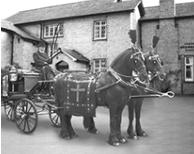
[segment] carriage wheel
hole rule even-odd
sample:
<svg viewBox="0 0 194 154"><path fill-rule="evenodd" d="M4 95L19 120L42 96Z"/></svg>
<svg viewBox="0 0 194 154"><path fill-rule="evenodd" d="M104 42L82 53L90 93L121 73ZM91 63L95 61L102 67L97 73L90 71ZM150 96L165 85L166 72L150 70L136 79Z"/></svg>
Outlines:
<svg viewBox="0 0 194 154"><path fill-rule="evenodd" d="M27 134L32 133L36 128L38 120L38 117L37 112L35 106L32 101L31 101L28 99L24 98L24 99L19 100L16 105L15 110L15 121L18 128L22 131Z"/></svg>
<svg viewBox="0 0 194 154"><path fill-rule="evenodd" d="M7 118L8 119L12 121L14 121L15 117L14 119L14 111L15 105L15 101L11 100L9 100L5 102L4 109L5 114Z"/></svg>
<svg viewBox="0 0 194 154"><path fill-rule="evenodd" d="M49 117L54 127L60 128L61 126L61 120L57 110L52 110L51 106L50 108L49 106Z"/></svg>

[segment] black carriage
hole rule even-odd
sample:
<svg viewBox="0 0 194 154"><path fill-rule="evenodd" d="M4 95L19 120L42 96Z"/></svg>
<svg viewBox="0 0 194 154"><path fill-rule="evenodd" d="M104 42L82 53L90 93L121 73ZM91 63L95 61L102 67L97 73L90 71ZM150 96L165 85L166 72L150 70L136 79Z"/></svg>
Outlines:
<svg viewBox="0 0 194 154"><path fill-rule="evenodd" d="M41 115L48 114L53 126L58 127L60 127L60 119L57 113L57 108L55 104L55 101L53 91L53 80L41 80L40 78L40 74L35 72L31 72L23 70L16 69L15 70L13 66L12 68L8 73L3 76L2 77L2 92L1 96L5 112L6 115L9 120L15 121L16 124L18 128L26 134L31 133L36 129L38 121L38 116Z"/></svg>

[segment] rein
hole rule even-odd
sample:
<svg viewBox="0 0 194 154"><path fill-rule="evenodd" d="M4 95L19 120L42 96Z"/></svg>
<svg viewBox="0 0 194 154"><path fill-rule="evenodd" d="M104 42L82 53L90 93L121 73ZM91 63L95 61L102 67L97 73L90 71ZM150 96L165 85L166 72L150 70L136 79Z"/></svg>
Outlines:
<svg viewBox="0 0 194 154"><path fill-rule="evenodd" d="M98 93L102 90L108 89L109 88L120 83L128 87L132 87L136 88L136 84L135 84L138 80L140 83L144 83L142 82L138 79L134 80L135 81L128 82L124 81L120 76L121 76L132 79L137 77L139 76L129 76L121 74L117 72L112 68L110 67L108 70L108 72L112 73L111 74L117 81L111 84L107 85L103 87L98 88L94 91Z"/></svg>
<svg viewBox="0 0 194 154"><path fill-rule="evenodd" d="M142 85L137 85L136 83L136 87L138 87L144 90L145 91L152 92L156 94L144 95L134 95L129 97L129 99L134 98L142 98L157 97L162 97L167 96L165 97L173 98L175 95L175 93L171 91L169 91L165 93L163 93L155 89L150 88L141 86Z"/></svg>

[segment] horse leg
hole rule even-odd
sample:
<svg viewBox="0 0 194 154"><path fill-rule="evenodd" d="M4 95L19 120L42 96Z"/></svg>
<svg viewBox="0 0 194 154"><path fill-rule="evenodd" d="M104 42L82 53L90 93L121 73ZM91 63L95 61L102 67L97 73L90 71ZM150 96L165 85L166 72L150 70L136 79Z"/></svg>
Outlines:
<svg viewBox="0 0 194 154"><path fill-rule="evenodd" d="M136 130L137 136L147 136L147 134L141 127L140 118L141 114L141 110L143 102L143 99L137 99L135 103L135 108L136 122Z"/></svg>
<svg viewBox="0 0 194 154"><path fill-rule="evenodd" d="M127 139L121 135L121 123L122 115L122 111L123 109L119 111L117 118L118 122L117 129L118 130L117 137L120 143L125 144L123 143L127 143Z"/></svg>
<svg viewBox="0 0 194 154"><path fill-rule="evenodd" d="M137 136L134 130L133 126L134 114L135 103L131 98L129 103L128 101L128 111L129 125L127 130L128 136L128 138L135 139L137 139Z"/></svg>
<svg viewBox="0 0 194 154"><path fill-rule="evenodd" d="M84 128L88 130L88 132L93 134L97 134L98 132L95 126L95 123L93 117L84 116L83 118L85 118L83 120Z"/></svg>
<svg viewBox="0 0 194 154"><path fill-rule="evenodd" d="M61 120L61 124L62 128L61 126L60 136L63 138L68 140L71 139L70 132L69 134L67 120L67 116L63 113L64 111L59 112L62 114L60 114Z"/></svg>
<svg viewBox="0 0 194 154"><path fill-rule="evenodd" d="M74 130L72 126L71 121L72 116L70 115L68 115L66 116L67 120L67 128L71 138L76 137L77 137L77 135Z"/></svg>
<svg viewBox="0 0 194 154"><path fill-rule="evenodd" d="M124 107L123 106L121 110L121 108L119 109L118 110L118 106L117 109L110 108L110 134L108 142L110 145L117 146L121 144L119 143L125 143L128 141L123 137L121 135L121 128L120 130L121 121L122 111Z"/></svg>

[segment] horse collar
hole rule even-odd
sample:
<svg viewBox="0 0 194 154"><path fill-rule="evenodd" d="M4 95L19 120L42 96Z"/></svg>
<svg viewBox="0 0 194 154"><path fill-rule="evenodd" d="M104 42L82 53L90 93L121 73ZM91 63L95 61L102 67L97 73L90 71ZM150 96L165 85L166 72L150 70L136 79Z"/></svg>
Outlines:
<svg viewBox="0 0 194 154"><path fill-rule="evenodd" d="M121 74L117 72L112 68L110 67L108 70L117 81L119 83L121 83L127 86L133 87L137 87L135 85L136 79L135 81L131 80L129 81L131 82L127 82L123 80L120 76L121 76L133 79L134 77L133 76L129 76Z"/></svg>

